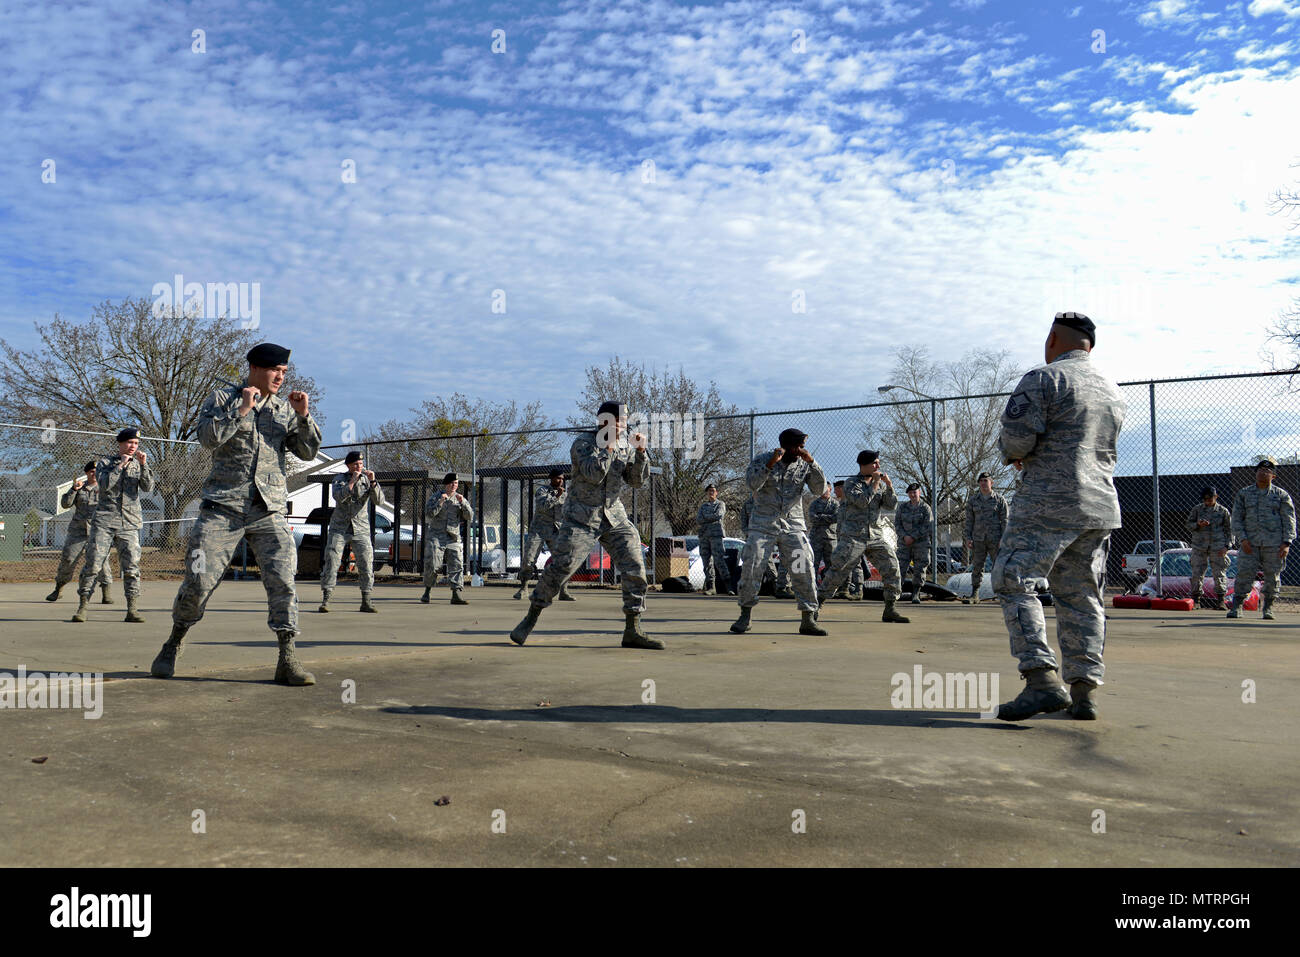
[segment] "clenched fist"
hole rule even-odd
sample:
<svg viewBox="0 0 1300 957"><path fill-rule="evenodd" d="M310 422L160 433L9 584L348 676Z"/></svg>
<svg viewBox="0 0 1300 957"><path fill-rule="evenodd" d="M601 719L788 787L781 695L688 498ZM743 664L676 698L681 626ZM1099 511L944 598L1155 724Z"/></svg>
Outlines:
<svg viewBox="0 0 1300 957"><path fill-rule="evenodd" d="M242 416L246 415L254 406L261 397L261 391L256 387L251 385L242 389L241 396L241 403L238 410L238 414Z"/></svg>
<svg viewBox="0 0 1300 957"><path fill-rule="evenodd" d="M308 415L309 403L309 398L306 392L295 390L288 395L288 401L295 412L299 415L305 417Z"/></svg>

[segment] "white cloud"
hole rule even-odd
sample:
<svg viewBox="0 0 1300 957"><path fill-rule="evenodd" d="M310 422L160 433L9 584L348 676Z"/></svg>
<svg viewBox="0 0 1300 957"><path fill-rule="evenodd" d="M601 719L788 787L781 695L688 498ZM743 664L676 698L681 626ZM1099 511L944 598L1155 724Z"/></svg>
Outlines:
<svg viewBox="0 0 1300 957"><path fill-rule="evenodd" d="M1251 16L1258 17L1276 13L1289 17L1300 16L1300 4L1290 0L1252 0L1247 9Z"/></svg>
<svg viewBox="0 0 1300 957"><path fill-rule="evenodd" d="M60 157L58 186L0 183L11 226L0 259L0 331L25 336L31 320L146 291L171 275L262 282L266 336L284 338L327 390L330 416L380 420L453 387L492 398L540 396L563 415L585 365L617 351L662 366L688 360L743 405L853 400L886 373L889 347L904 333L948 358L976 345L1006 345L1026 364L1040 356L1044 319L1060 307L1092 310L1103 331L1098 359L1117 378L1255 366L1263 325L1287 299L1299 235L1266 211L1268 192L1292 178L1294 103L1300 100L1300 74L1284 67L1249 68L1250 57L1282 45L1246 35L1242 70L1214 74L1198 60L1116 55L1069 72L1002 25L997 36L912 23L916 12L890 5L850 6L860 20L910 22L884 36L840 33L812 13L745 3L724 7L588 3L531 23L512 58L492 57L479 24L442 34L427 56L393 56L376 72L338 64L361 41L302 43L289 62L237 42L275 27L240 9L212 25L207 62L177 54L180 13L140 32L138 15L85 23L15 6L0 13L0 50L16 67L0 78L0 126L24 131L11 162L34 171L45 154ZM790 51L790 25L805 16L810 53ZM1018 102L1036 115L1021 128L997 117ZM807 348L812 328L834 334L832 354ZM1091 130L1052 114L1058 108L1103 125ZM340 182L342 159L357 161L358 182ZM1152 330L1172 322L1180 336L1152 343ZM489 311L496 288L508 294L506 316ZM804 289L808 315L791 313L794 289ZM767 375L771 355L785 356L781 375ZM654 160L654 183L643 183L644 159Z"/></svg>

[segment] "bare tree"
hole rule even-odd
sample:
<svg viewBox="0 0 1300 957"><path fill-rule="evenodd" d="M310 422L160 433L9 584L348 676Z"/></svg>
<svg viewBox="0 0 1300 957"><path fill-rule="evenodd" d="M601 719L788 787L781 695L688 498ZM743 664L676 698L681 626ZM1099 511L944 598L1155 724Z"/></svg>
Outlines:
<svg viewBox="0 0 1300 957"><path fill-rule="evenodd" d="M495 403L457 393L448 398L439 397L422 402L409 420L391 420L366 433L357 444L387 440L402 441L369 446L368 466L377 471L416 469L469 472L473 456L479 467L502 467L526 464L545 464L557 459L563 434L547 430L559 427L543 415L538 400L520 407L515 401ZM450 436L474 435L472 456L471 439Z"/></svg>
<svg viewBox="0 0 1300 957"><path fill-rule="evenodd" d="M41 345L37 350L21 350L0 338L6 360L0 371L0 422L112 433L125 426L138 426L143 436L186 441L196 436L200 406L211 392L225 384L242 382L248 368L242 357L261 337L228 318L204 318L195 311L155 310L150 300L128 298L118 304L108 300L95 307L91 320L77 325L56 315L51 323L35 326ZM210 454L197 446L158 442L148 449L161 480L158 492L164 503L164 518L175 519L199 491L209 471ZM20 443L28 467L79 472L85 449L79 443L35 443L7 434L4 441ZM318 387L291 364L283 392L298 388L311 395L313 416L321 422Z"/></svg>
<svg viewBox="0 0 1300 957"><path fill-rule="evenodd" d="M733 516L748 495L743 479L749 456L748 418L712 418L738 415L737 406L724 403L714 381L703 387L679 368L676 372L649 369L614 356L604 368L592 366L587 369L587 384L570 423L577 428L594 428L597 408L603 401L616 400L626 403L633 414L639 412L661 423L650 449L651 464L663 470L654 478L656 519L665 521L675 535L696 532L695 516L707 483L714 482ZM676 427L697 415L704 417L703 432L697 436ZM640 515L643 539L651 538L653 530L648 528L648 509ZM739 534L738 517L730 530ZM668 441L673 435L680 435L681 441Z"/></svg>
<svg viewBox="0 0 1300 957"><path fill-rule="evenodd" d="M1268 329L1270 340L1279 340L1290 346L1290 357L1283 368L1300 374L1300 296L1297 296ZM1300 226L1300 189L1284 187L1275 192L1270 203L1270 213L1282 213L1292 220L1290 229ZM1271 365L1278 369L1277 357L1268 355ZM1289 385L1294 387L1294 376L1288 376ZM1299 162L1292 168L1300 168Z"/></svg>
<svg viewBox="0 0 1300 957"><path fill-rule="evenodd" d="M963 523L965 505L981 470L990 472L995 488L1006 490L1014 486L1014 469L1002 464L997 442L1007 394L1024 372L1012 365L1009 351L974 350L955 362L932 362L925 347L898 349L890 382L930 396L986 396L982 398L958 398L939 403L937 410L937 478L938 524ZM867 443L884 451L901 466L895 483L917 481L924 487L928 502L931 479L931 403L923 401L887 407L883 425L865 431Z"/></svg>

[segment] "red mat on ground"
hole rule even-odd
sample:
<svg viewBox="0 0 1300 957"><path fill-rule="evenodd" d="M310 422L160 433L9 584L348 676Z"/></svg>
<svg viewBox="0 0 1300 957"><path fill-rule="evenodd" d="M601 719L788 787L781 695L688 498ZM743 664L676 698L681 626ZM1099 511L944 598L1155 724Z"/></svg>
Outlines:
<svg viewBox="0 0 1300 957"><path fill-rule="evenodd" d="M1120 595L1113 598L1113 607L1120 608L1135 608L1151 610L1166 610L1189 611L1195 609L1195 602L1191 599L1152 598L1140 595Z"/></svg>

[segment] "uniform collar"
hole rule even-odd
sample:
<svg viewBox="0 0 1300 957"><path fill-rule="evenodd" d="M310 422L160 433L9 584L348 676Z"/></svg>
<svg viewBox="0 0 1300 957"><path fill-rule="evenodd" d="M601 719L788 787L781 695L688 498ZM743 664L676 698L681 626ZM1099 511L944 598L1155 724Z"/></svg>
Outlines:
<svg viewBox="0 0 1300 957"><path fill-rule="evenodd" d="M1078 349L1069 351L1058 356L1052 360L1053 363L1069 359L1088 359L1090 355L1089 350Z"/></svg>

